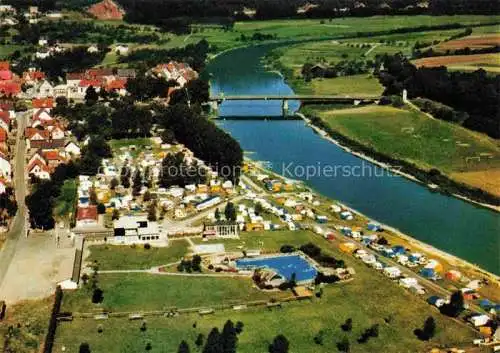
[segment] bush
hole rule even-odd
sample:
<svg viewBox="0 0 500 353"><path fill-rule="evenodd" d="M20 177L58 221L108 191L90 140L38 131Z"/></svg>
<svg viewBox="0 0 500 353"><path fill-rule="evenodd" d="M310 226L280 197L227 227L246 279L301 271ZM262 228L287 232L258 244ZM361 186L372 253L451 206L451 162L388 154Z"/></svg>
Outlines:
<svg viewBox="0 0 500 353"><path fill-rule="evenodd" d="M397 95L393 95L392 97L391 95L391 102L392 106L398 108L403 106L404 104L402 97L401 97Z"/></svg>
<svg viewBox="0 0 500 353"><path fill-rule="evenodd" d="M151 245L149 243L145 243L144 245L144 249L148 250L151 249Z"/></svg>
<svg viewBox="0 0 500 353"><path fill-rule="evenodd" d="M99 289L101 288L95 288L92 295L92 303L96 304L101 303L102 303L103 299L104 299L103 294L103 290Z"/></svg>
<svg viewBox="0 0 500 353"><path fill-rule="evenodd" d="M296 251L296 249L295 247L291 245L286 244L281 246L280 251L282 253L291 253Z"/></svg>
<svg viewBox="0 0 500 353"><path fill-rule="evenodd" d="M350 332L352 329L352 319L350 318L348 318L345 323L341 325L341 329L346 332Z"/></svg>

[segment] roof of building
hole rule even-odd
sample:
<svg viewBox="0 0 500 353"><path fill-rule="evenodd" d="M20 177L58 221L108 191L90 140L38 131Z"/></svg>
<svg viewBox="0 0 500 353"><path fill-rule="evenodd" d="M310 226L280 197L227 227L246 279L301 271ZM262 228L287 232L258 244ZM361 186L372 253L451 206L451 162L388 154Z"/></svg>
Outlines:
<svg viewBox="0 0 500 353"><path fill-rule="evenodd" d="M15 95L21 92L21 86L19 83L12 81L0 81L0 92L5 95Z"/></svg>
<svg viewBox="0 0 500 353"><path fill-rule="evenodd" d="M45 73L41 71L27 71L23 73L23 79L28 80L41 80L45 79Z"/></svg>
<svg viewBox="0 0 500 353"><path fill-rule="evenodd" d="M49 139L50 137L50 132L47 130L30 127L29 127L25 129L25 134L26 138L31 139L36 135L39 135L45 139Z"/></svg>
<svg viewBox="0 0 500 353"><path fill-rule="evenodd" d="M10 70L10 63L6 61L0 61L0 70Z"/></svg>
<svg viewBox="0 0 500 353"><path fill-rule="evenodd" d="M27 169L29 174L37 165L42 171L46 172L50 172L50 168L41 160L37 158L38 159L35 159L29 164Z"/></svg>
<svg viewBox="0 0 500 353"><path fill-rule="evenodd" d="M107 91L125 89L127 80L125 79L115 79L107 84L105 88L106 88Z"/></svg>
<svg viewBox="0 0 500 353"><path fill-rule="evenodd" d="M77 212L77 219L78 221L83 220L96 220L97 222L98 217L97 206L93 205L89 205L88 207L78 207Z"/></svg>
<svg viewBox="0 0 500 353"><path fill-rule="evenodd" d="M100 87L101 85L101 81L96 79L82 79L79 84L80 87L89 87L91 86L96 87Z"/></svg>
<svg viewBox="0 0 500 353"><path fill-rule="evenodd" d="M5 142L7 139L7 135L8 137L7 131L6 131L2 128L0 126L0 142Z"/></svg>
<svg viewBox="0 0 500 353"><path fill-rule="evenodd" d="M54 106L54 102L53 98L41 98L39 99L34 99L32 100L32 104L33 108L51 108Z"/></svg>

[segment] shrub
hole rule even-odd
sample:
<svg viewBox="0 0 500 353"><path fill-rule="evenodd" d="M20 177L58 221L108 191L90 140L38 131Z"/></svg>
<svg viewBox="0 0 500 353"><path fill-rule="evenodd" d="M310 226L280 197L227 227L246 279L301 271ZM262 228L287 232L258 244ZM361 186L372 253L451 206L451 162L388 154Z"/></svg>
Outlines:
<svg viewBox="0 0 500 353"><path fill-rule="evenodd" d="M291 253L296 251L296 249L295 247L291 245L286 244L281 246L280 251L282 253Z"/></svg>
<svg viewBox="0 0 500 353"><path fill-rule="evenodd" d="M151 245L149 243L145 243L144 245L144 249L148 250L151 249Z"/></svg>

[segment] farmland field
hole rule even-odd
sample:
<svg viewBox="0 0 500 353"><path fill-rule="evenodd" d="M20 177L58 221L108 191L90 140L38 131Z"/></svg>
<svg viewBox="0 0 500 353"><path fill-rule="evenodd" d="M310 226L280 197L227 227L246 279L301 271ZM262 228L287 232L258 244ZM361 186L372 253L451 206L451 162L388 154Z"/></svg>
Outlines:
<svg viewBox="0 0 500 353"><path fill-rule="evenodd" d="M194 350L194 341L199 333L207 336L212 327L218 326L220 330L227 319L244 322L243 333L239 336L238 352L244 353L265 352L270 341L279 333L285 334L291 343L291 352L312 353L327 353L336 351L335 344L346 335L354 352L395 352L424 351L431 346L469 343L474 337L474 333L467 328L442 316L422 300L407 292L378 273L341 252L331 243L310 233L276 232L263 237L266 247L275 248L284 243L293 244L309 239L321 247L324 252L343 260L356 271L355 279L347 283L325 286L323 297L308 301L285 304L282 309L255 309L239 312L232 311L218 312L210 316L184 315L175 318L147 317L147 330L143 333L139 328L142 323L121 319L111 319L99 322L103 329L103 333L97 333L97 323L93 320L76 319L72 322L61 322L58 328L54 352L62 353L62 346L68 351L75 351L81 342L88 342L93 352L134 352L143 350L146 342L151 342L154 352L175 352L181 340L185 339ZM133 311L164 308L174 305L181 307L190 306L203 306L235 300L268 298L276 294L266 294L251 288L251 281L225 278L189 278L135 274L123 275L100 275L100 281L105 290L105 300L101 306ZM81 291L65 295L63 310L88 310L92 308L89 292ZM429 342L420 341L413 334L414 329L420 327L428 316L433 316L437 323L437 335ZM380 326L380 336L362 345L356 342L362 331L377 322ZM340 326L348 317L353 319L353 331L349 333L341 331ZM323 345L314 345L313 338L321 329L326 333ZM278 235L280 240L269 239L274 235ZM296 236L302 238L298 242Z"/></svg>
<svg viewBox="0 0 500 353"><path fill-rule="evenodd" d="M468 47L471 49L478 49L497 46L500 45L500 34L496 33L492 34L473 35L466 37L453 40L441 43L435 49L442 50L451 50L460 49Z"/></svg>
<svg viewBox="0 0 500 353"><path fill-rule="evenodd" d="M474 71L480 68L493 73L500 73L500 53L496 53L492 54L484 54L462 55L456 55L422 58L412 62L418 67L433 67L446 66L449 70L468 71Z"/></svg>

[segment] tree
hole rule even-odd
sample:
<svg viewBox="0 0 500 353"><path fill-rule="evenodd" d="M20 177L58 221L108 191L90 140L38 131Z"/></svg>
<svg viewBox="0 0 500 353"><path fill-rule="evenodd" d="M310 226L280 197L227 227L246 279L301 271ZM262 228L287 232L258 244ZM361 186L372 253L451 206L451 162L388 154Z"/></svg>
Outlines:
<svg viewBox="0 0 500 353"><path fill-rule="evenodd" d="M154 202L150 204L148 208L148 214L147 219L151 222L153 222L157 220L157 210L156 203Z"/></svg>
<svg viewBox="0 0 500 353"><path fill-rule="evenodd" d="M224 353L222 344L221 339L221 335L217 327L214 327L210 332L207 338L205 346L203 350L203 353Z"/></svg>
<svg viewBox="0 0 500 353"><path fill-rule="evenodd" d="M115 189L119 184L120 183L118 179L117 178L113 178L110 182L110 188L111 190L115 190Z"/></svg>
<svg viewBox="0 0 500 353"><path fill-rule="evenodd" d="M270 353L288 353L289 349L289 342L287 338L284 335L280 334L275 337L273 341L269 346L268 351Z"/></svg>
<svg viewBox="0 0 500 353"><path fill-rule="evenodd" d="M452 294L450 298L450 302L441 306L440 309L441 313L442 313L448 316L455 317L456 317L463 311L464 307L464 300L463 293L459 290Z"/></svg>
<svg viewBox="0 0 500 353"><path fill-rule="evenodd" d="M337 343L337 348L340 352L349 353L350 351L350 343L348 338L346 337L344 337L341 341Z"/></svg>
<svg viewBox="0 0 500 353"><path fill-rule="evenodd" d="M256 215L260 215L263 211L263 207L261 203L259 202L258 201L255 205L255 213Z"/></svg>
<svg viewBox="0 0 500 353"><path fill-rule="evenodd" d="M79 347L79 353L91 353L90 346L88 343L84 342L85 343L81 343Z"/></svg>
<svg viewBox="0 0 500 353"><path fill-rule="evenodd" d="M88 105L92 105L96 103L98 101L99 97L98 93L97 93L95 88L93 86L89 86L86 91L85 96L85 100Z"/></svg>
<svg viewBox="0 0 500 353"><path fill-rule="evenodd" d="M202 260L200 256L198 255L194 255L191 261L193 271L201 272L201 264Z"/></svg>
<svg viewBox="0 0 500 353"><path fill-rule="evenodd" d="M315 336L313 340L314 340L315 343L319 345L323 345L324 337L324 331L322 330L320 330Z"/></svg>
<svg viewBox="0 0 500 353"><path fill-rule="evenodd" d="M171 144L175 142L175 136L172 130L168 129L164 129L164 130L161 134L161 138L163 143Z"/></svg>
<svg viewBox="0 0 500 353"><path fill-rule="evenodd" d="M120 218L120 213L118 209L113 209L112 216L112 220L116 220Z"/></svg>
<svg viewBox="0 0 500 353"><path fill-rule="evenodd" d="M345 323L341 325L342 330L348 332L350 332L352 329L352 320L353 319L349 318L345 321Z"/></svg>
<svg viewBox="0 0 500 353"><path fill-rule="evenodd" d="M219 208L216 208L214 216L217 222L219 222L221 217L221 216Z"/></svg>
<svg viewBox="0 0 500 353"><path fill-rule="evenodd" d="M240 334L243 330L244 325L243 322L239 321L236 324L235 329L237 334Z"/></svg>
<svg viewBox="0 0 500 353"><path fill-rule="evenodd" d="M145 332L147 329L147 325L146 321L143 321L140 328L140 331Z"/></svg>
<svg viewBox="0 0 500 353"><path fill-rule="evenodd" d="M227 320L223 328L222 334L221 335L221 339L223 350L224 353L236 353L236 348L238 339L236 331L233 323L231 320Z"/></svg>
<svg viewBox="0 0 500 353"><path fill-rule="evenodd" d="M183 340L180 344L178 349L178 353L190 353L190 349L188 344L187 342Z"/></svg>
<svg viewBox="0 0 500 353"><path fill-rule="evenodd" d="M103 295L103 290L99 289L101 288L95 288L92 295L92 303L97 304L102 302L104 298Z"/></svg>
<svg viewBox="0 0 500 353"><path fill-rule="evenodd" d="M130 177L129 173L130 169L125 165L124 165L121 170L120 177L120 181L122 186L127 189L130 187Z"/></svg>
<svg viewBox="0 0 500 353"><path fill-rule="evenodd" d="M99 214L105 214L106 212L106 207L103 203L99 203L97 206L98 215Z"/></svg>
<svg viewBox="0 0 500 353"><path fill-rule="evenodd" d="M227 221L235 221L237 217L237 214L236 209L233 203L232 202L228 202L226 206L224 211L225 217Z"/></svg>
<svg viewBox="0 0 500 353"><path fill-rule="evenodd" d="M200 350L203 345L204 341L204 336L202 333L198 334L197 339L196 337L195 343L198 348L198 350L199 348Z"/></svg>
<svg viewBox="0 0 500 353"><path fill-rule="evenodd" d="M142 188L142 177L141 173L139 169L138 168L135 172L133 179L132 194L133 196L137 196L140 195L140 192Z"/></svg>
<svg viewBox="0 0 500 353"><path fill-rule="evenodd" d="M433 317L429 316L424 323L423 332L425 338L429 339L433 337L434 337L436 329L436 325L435 321Z"/></svg>

